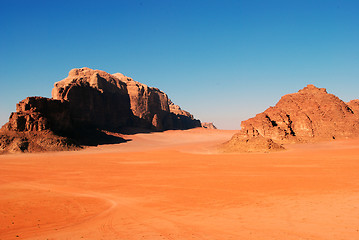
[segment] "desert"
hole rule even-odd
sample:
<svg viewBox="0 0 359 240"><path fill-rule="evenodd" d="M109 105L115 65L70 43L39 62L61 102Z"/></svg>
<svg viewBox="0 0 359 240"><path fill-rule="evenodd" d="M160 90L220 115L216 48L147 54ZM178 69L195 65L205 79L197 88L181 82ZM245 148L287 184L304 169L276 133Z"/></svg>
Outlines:
<svg viewBox="0 0 359 240"><path fill-rule="evenodd" d="M71 152L9 154L0 156L1 191L0 239L193 239L357 239L359 235L357 220L359 216L358 200L359 138L318 143L286 145L287 150L268 153L220 153L212 147L229 139L235 131L196 128L189 130L179 130L122 136L129 142L112 145L104 145Z"/></svg>
<svg viewBox="0 0 359 240"><path fill-rule="evenodd" d="M318 1L307 0L277 1L258 0L254 1L186 0L177 1L139 0L100 1L65 0L61 1L0 1L0 240L280 240L359 240L359 1L346 0Z"/></svg>
<svg viewBox="0 0 359 240"><path fill-rule="evenodd" d="M345 102L326 90L310 84L297 92L284 95L275 106L268 108L254 117L242 122L240 130L219 130L210 122L202 122L170 100L166 94L157 88L149 87L121 74L109 74L103 71L81 68L71 70L67 78L54 84L52 98L28 97L17 104L16 112L10 114L9 121L0 130L1 149L0 162L0 240L17 239L134 239L277 239L355 239L359 237L359 228L356 223L359 216L358 200L359 174L359 139L357 127L359 120L357 100Z"/></svg>

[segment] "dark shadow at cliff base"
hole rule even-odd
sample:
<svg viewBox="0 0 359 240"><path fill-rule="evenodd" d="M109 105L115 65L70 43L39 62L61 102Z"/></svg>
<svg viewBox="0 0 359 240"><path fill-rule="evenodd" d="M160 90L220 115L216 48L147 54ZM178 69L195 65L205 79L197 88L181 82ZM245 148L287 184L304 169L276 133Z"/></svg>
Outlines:
<svg viewBox="0 0 359 240"><path fill-rule="evenodd" d="M161 132L169 130L186 130L194 128L201 127L201 121L197 120L190 117L162 111L158 116L158 121L152 122L148 120L142 119L136 116L131 116L126 126L119 129L118 132L128 135L132 135L140 133L146 133Z"/></svg>
<svg viewBox="0 0 359 240"><path fill-rule="evenodd" d="M121 137L120 135L121 134L104 131L98 130L84 130L80 132L75 134L72 138L80 145L85 146L95 146L107 144L117 144L127 142L132 140L127 140Z"/></svg>

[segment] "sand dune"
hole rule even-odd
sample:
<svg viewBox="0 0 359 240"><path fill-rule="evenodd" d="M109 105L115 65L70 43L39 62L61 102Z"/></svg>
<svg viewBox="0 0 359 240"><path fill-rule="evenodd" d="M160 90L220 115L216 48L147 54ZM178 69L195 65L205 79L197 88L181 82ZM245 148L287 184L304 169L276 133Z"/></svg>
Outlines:
<svg viewBox="0 0 359 240"><path fill-rule="evenodd" d="M123 137L131 141L116 145L106 145L81 151L33 154L0 155L0 239L134 239L262 239L311 239L315 240L359 239L359 140L345 140L311 144L286 145L287 151L268 153L223 154L216 151L215 146L229 139L235 131L194 129L185 131L170 131L159 133L128 135Z"/></svg>

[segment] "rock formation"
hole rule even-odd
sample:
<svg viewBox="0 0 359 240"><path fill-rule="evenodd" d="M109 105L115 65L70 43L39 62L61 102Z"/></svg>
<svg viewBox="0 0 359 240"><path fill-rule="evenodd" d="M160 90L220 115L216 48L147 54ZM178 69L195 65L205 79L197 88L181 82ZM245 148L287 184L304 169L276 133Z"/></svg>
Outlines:
<svg viewBox="0 0 359 240"><path fill-rule="evenodd" d="M202 128L211 129L217 129L213 123L211 122L202 122L201 124Z"/></svg>
<svg viewBox="0 0 359 240"><path fill-rule="evenodd" d="M165 93L156 88L149 87L119 73L111 75L103 71L85 68L71 70L68 77L56 83L52 91L52 99L40 97L29 97L17 104L16 112L12 113L7 124L0 129L0 152L25 151L33 151L50 149L57 150L75 148L81 145L95 145L101 143L122 142L123 139L114 134L108 132L117 133L130 129L151 131L156 130L161 131L171 129L185 129L202 126L200 121L195 119L191 114L174 105ZM47 140L45 145L41 146L33 141L42 137Z"/></svg>
<svg viewBox="0 0 359 240"><path fill-rule="evenodd" d="M28 152L58 151L69 150L74 150L82 148L78 144L71 139L67 137L63 137L55 134L50 130L38 131L24 131L20 132L14 131L10 131L3 129L0 132L0 154L5 153Z"/></svg>
<svg viewBox="0 0 359 240"><path fill-rule="evenodd" d="M237 134L236 134L232 137L230 141L226 142L221 148L224 152L266 152L283 150L284 148L282 145L275 142L272 139L264 137L260 135L254 137L246 135L241 132Z"/></svg>
<svg viewBox="0 0 359 240"><path fill-rule="evenodd" d="M173 129L187 129L192 128L201 127L201 123L200 121L195 119L193 115L186 111L181 109L178 105L176 105L169 99L168 98L168 102L170 113L170 118L172 122L169 124L171 124Z"/></svg>
<svg viewBox="0 0 359 240"><path fill-rule="evenodd" d="M123 127L128 125L131 117L130 101L127 90L126 85L121 81L115 77L103 71L88 69L90 68L83 68L79 69L74 69L69 72L69 76L63 80L55 83L52 93L53 99L69 102L69 107L71 115L71 119L75 122L79 123L83 126L89 128L98 128L111 131L117 131Z"/></svg>
<svg viewBox="0 0 359 240"><path fill-rule="evenodd" d="M130 107L134 116L138 117L139 119L143 120L143 124L150 124L143 127L150 127L151 123L155 120L152 119L157 115L157 117L165 112L169 112L168 99L167 95L158 89L157 88L149 87L146 85L139 82L135 81L131 78L129 78L120 73L112 74L116 77L127 86L127 89L130 100Z"/></svg>
<svg viewBox="0 0 359 240"><path fill-rule="evenodd" d="M309 85L295 93L283 96L277 104L252 118L242 122L240 132L233 137L230 141L225 144L225 148L231 145L244 145L256 138L270 140L278 144L298 142L319 141L325 140L359 136L359 100L354 100L348 103L344 102L332 94L327 93L326 89L322 88L318 88L313 85ZM264 144L261 148L257 146L257 150L269 149Z"/></svg>
<svg viewBox="0 0 359 240"><path fill-rule="evenodd" d="M19 102L16 106L16 111L11 114L9 118L9 122L2 127L7 130L11 130L19 132L30 131L38 131L51 130L59 134L62 132L73 131L73 127L72 120L70 117L69 106L68 102L40 97L29 97Z"/></svg>
<svg viewBox="0 0 359 240"><path fill-rule="evenodd" d="M72 122L70 118L67 102L40 97L29 97L17 104L16 108L16 112L12 113L9 118L9 122L2 127L0 131L0 153L5 152L18 152L27 151L32 152L48 150L62 150L75 149L80 147L72 140L63 136L74 130Z"/></svg>
<svg viewBox="0 0 359 240"><path fill-rule="evenodd" d="M347 103L348 107L357 115L359 115L359 100L357 99L355 100L351 100L351 101Z"/></svg>
<svg viewBox="0 0 359 240"><path fill-rule="evenodd" d="M116 77L125 84L126 84L130 100L131 109L134 116L133 126L158 130L181 129L185 129L197 127L200 127L200 121L195 119L189 112L182 110L179 106L174 104L168 97L166 94L157 88L151 87L136 81L131 78L127 77L120 73L116 73L111 75Z"/></svg>

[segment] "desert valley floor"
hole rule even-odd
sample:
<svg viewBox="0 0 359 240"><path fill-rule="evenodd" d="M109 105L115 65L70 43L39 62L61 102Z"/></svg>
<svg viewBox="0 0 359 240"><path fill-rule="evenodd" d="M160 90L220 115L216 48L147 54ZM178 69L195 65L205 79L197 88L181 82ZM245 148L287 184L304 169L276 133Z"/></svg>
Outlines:
<svg viewBox="0 0 359 240"><path fill-rule="evenodd" d="M81 151L32 154L13 154L0 156L0 240L19 239L94 239L119 239L123 240L160 239L191 239L226 240L249 239L260 240L273 239L292 240L307 239L324 240L359 239L359 140L339 140L323 143L288 145L286 151L270 153L222 154L216 151L215 146L229 139L235 131L194 129L185 131L168 131L161 133L126 135L127 143L89 148Z"/></svg>

